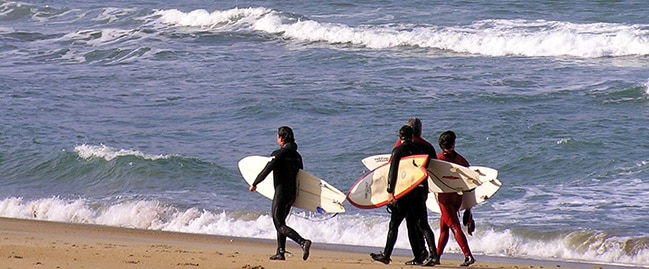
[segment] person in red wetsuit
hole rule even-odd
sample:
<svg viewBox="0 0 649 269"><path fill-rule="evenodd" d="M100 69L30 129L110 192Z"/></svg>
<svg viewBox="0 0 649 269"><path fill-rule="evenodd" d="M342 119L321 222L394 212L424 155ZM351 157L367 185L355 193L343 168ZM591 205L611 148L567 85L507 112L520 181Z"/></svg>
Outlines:
<svg viewBox="0 0 649 269"><path fill-rule="evenodd" d="M437 256L441 257L449 237L449 229L452 231L459 246L465 257L465 261L459 266L468 266L476 262L472 255L465 235L461 228L458 215L462 202L462 195L455 193L438 193L438 203L441 211L440 226L440 235L437 248ZM455 151L455 144L456 136L453 131L446 131L441 134L438 141L441 151L437 156L437 159L468 167L469 163L464 157Z"/></svg>

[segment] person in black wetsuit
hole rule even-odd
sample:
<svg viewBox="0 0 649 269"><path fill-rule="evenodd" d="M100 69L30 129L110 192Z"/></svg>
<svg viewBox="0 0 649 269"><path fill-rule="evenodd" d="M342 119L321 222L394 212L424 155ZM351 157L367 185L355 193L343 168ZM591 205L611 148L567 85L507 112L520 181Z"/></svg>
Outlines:
<svg viewBox="0 0 649 269"><path fill-rule="evenodd" d="M427 266L439 264L439 256L436 254L437 250L434 242L435 238L434 234L428 222L427 211L420 208L417 209L425 211L417 213L421 220L416 222L406 220L408 235L414 258L413 260L406 262L406 265L422 265ZM413 128L413 137L412 142L420 145L429 156L429 159L435 159L436 154L434 146L422 137L422 121L415 117L408 120L407 125ZM428 197L428 180L424 180L413 192L417 192L417 198L416 203L421 203L425 204ZM399 147L405 140L398 139L392 149ZM429 251L426 250L424 239L429 247ZM424 166L428 167L428 162Z"/></svg>
<svg viewBox="0 0 649 269"><path fill-rule="evenodd" d="M286 219L296 198L297 192L297 175L299 171L303 166L301 155L297 151L298 146L295 142L293 131L290 127L284 126L278 128L277 141L280 148L271 153L271 159L257 177L249 189L252 193L256 190L256 186L266 178L272 170L273 174L275 192L272 202L272 216L274 225L277 232L277 253L269 258L272 260L285 260L285 252L286 238L288 237L300 245L303 251L303 260L307 260L309 255L311 241L302 237L294 230L290 227L286 225Z"/></svg>
<svg viewBox="0 0 649 269"><path fill-rule="evenodd" d="M428 191L427 183L422 184L402 197L398 200L395 199L395 187L397 183L397 179L399 163L402 157L419 154L427 154L432 157L435 157L434 148L429 148L413 142L414 129L410 126L406 125L399 130L399 136L402 141L401 145L393 149L390 161L390 168L388 176L388 186L387 190L389 198L388 200L391 211L391 216L386 243L383 252L370 254L373 260L388 264L397 239L398 232L398 228L404 218L411 223L413 227L418 227L425 237L433 254L426 261L423 265L430 265L434 266L437 262L434 239L434 235L427 221L427 209L425 203ZM422 252L417 252L414 260L407 263L409 265L422 265L423 261L419 255ZM421 247L416 245L411 247L421 249ZM417 240L412 240L411 243L418 243Z"/></svg>

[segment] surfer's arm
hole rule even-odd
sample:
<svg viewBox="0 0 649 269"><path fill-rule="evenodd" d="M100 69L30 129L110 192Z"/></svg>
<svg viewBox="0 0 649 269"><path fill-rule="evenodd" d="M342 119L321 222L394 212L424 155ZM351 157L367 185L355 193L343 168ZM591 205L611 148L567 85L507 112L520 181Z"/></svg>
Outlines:
<svg viewBox="0 0 649 269"><path fill-rule="evenodd" d="M388 201L387 199L388 204L393 204L396 202L395 193L395 189L397 177L398 170L399 160L398 156L393 155L389 165L391 165L388 176L388 184L387 188L388 196ZM396 159L396 163L395 165L395 161ZM392 168L396 167L396 169Z"/></svg>
<svg viewBox="0 0 649 269"><path fill-rule="evenodd" d="M255 180L251 185L251 191L255 190L252 190L252 186L256 188L256 185L263 181L270 173L274 168L276 161L276 157L272 155L270 160L258 175Z"/></svg>
<svg viewBox="0 0 649 269"><path fill-rule="evenodd" d="M399 164L401 158L401 154L399 154L398 149L394 149L390 161L390 167L388 175L388 177L387 192L393 196L394 196L394 193L397 179Z"/></svg>

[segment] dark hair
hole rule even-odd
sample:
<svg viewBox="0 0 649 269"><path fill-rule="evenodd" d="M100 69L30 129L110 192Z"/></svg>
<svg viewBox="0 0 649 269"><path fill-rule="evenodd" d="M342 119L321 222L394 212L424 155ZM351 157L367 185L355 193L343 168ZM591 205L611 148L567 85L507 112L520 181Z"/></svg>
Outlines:
<svg viewBox="0 0 649 269"><path fill-rule="evenodd" d="M292 129L290 127L286 126L282 126L278 128L278 136L283 139L281 140L285 143L291 143L295 142L294 134Z"/></svg>
<svg viewBox="0 0 649 269"><path fill-rule="evenodd" d="M399 131L399 136L401 140L412 140L413 138L413 134L414 132L412 127L407 125L405 125L401 127Z"/></svg>
<svg viewBox="0 0 649 269"><path fill-rule="evenodd" d="M453 148L454 144L455 144L456 136L454 132L449 130L442 133L439 138L438 143L441 149L449 149Z"/></svg>
<svg viewBox="0 0 649 269"><path fill-rule="evenodd" d="M421 120L415 117L408 120L407 125L412 127L413 128L414 136L421 136L422 130L422 124Z"/></svg>

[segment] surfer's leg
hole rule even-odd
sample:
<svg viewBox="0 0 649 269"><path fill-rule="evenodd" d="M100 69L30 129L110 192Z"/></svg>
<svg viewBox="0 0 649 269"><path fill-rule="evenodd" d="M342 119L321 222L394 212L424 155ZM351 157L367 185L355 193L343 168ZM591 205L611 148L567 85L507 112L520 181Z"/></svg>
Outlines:
<svg viewBox="0 0 649 269"><path fill-rule="evenodd" d="M290 203L292 200L285 196L285 194L281 188L276 188L274 198L272 204L272 217L275 228L277 232L277 251L276 255L272 256L271 259L284 260L284 254L286 247L286 239L291 232L296 233L286 226L286 219L290 211L291 205Z"/></svg>
<svg viewBox="0 0 649 269"><path fill-rule="evenodd" d="M419 226L419 213L415 210L417 207L416 203L418 199L414 199L416 194L414 189L412 192L401 198L400 203L402 208L407 208L406 218L406 224L408 233L408 237L414 258L414 259L405 263L408 265L418 265L422 264L423 260L428 257L428 253L425 247L424 237L421 230Z"/></svg>
<svg viewBox="0 0 649 269"><path fill-rule="evenodd" d="M390 257L397 239L398 233L398 229L401 223L405 217L403 210L396 210L396 215L394 210L389 224L389 228L387 236L386 244L383 252L388 258Z"/></svg>
<svg viewBox="0 0 649 269"><path fill-rule="evenodd" d="M390 264L390 257L397 239L398 232L398 228L401 223L405 217L405 210L400 210L398 205L392 208L391 215L391 219L390 219L386 242L383 252L379 253L371 253L370 255L373 260L381 262L385 264Z"/></svg>
<svg viewBox="0 0 649 269"><path fill-rule="evenodd" d="M406 223L409 241L414 258L414 259L406 263L408 265L419 265L426 258L428 254L425 248L425 244L423 236L419 227L417 223L417 219L409 213L406 217Z"/></svg>
<svg viewBox="0 0 649 269"><path fill-rule="evenodd" d="M271 260L285 260L285 250L286 236L285 236L278 231L277 232L277 247L276 254L270 257Z"/></svg>
<svg viewBox="0 0 649 269"><path fill-rule="evenodd" d="M303 238L300 234L286 224L286 219L288 216L293 203L295 199L294 196L283 196L279 187L276 191L273 203L273 221L278 234L278 251L280 247L285 250L285 243L287 237L291 239L300 245L304 252L303 259L306 260L309 256L311 241Z"/></svg>
<svg viewBox="0 0 649 269"><path fill-rule="evenodd" d="M297 243L301 245L304 243L305 239L300 236L295 230L290 227L286 225L286 218L287 218L291 208L291 204L285 201L280 198L277 205L273 218L274 223L275 227L280 234L291 239Z"/></svg>
<svg viewBox="0 0 649 269"><path fill-rule="evenodd" d="M461 225L458 214L462 201L462 196L457 194L449 194L448 199L445 203L444 209L442 209L442 214L447 216L446 220L447 224L454 235L455 239L464 255L465 259L464 263L460 266L467 266L476 262L470 250L467 239L464 233L461 228Z"/></svg>
<svg viewBox="0 0 649 269"><path fill-rule="evenodd" d="M438 196L438 202L440 209L441 216L439 221L440 225L440 233L438 241L437 250L437 254L440 259L442 255L449 238L449 228L452 224L452 220L450 219L450 215L454 214L454 209L450 205L453 201L453 194L441 193Z"/></svg>
<svg viewBox="0 0 649 269"><path fill-rule="evenodd" d="M277 238L277 247L276 254L270 257L271 260L285 260L285 255L286 235L281 232L280 228L285 221L285 217L282 210L280 205L281 199L277 199L278 197L276 196L272 203L272 210L271 212L274 225L276 230Z"/></svg>
<svg viewBox="0 0 649 269"><path fill-rule="evenodd" d="M428 254L424 256L422 261L424 265L432 265L440 262L439 261L435 244L435 237L433 232L428 222L427 213L426 201L428 196L428 190L424 188L416 188L416 199L413 204L413 213L416 217L416 221L417 227L421 233L420 238L425 238L429 248ZM422 241L422 247L424 250L422 253L426 253L425 252L425 246Z"/></svg>
<svg viewBox="0 0 649 269"><path fill-rule="evenodd" d="M468 242L466 237L459 224L459 220L455 220L457 221L454 221L452 226L450 226L450 228L453 232L456 240L465 257L473 256L468 245Z"/></svg>
<svg viewBox="0 0 649 269"><path fill-rule="evenodd" d="M444 220L443 221L444 216L442 214L442 218L440 218L440 232L437 247L437 256L441 258L442 255L449 238L449 229Z"/></svg>

